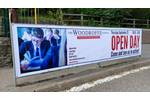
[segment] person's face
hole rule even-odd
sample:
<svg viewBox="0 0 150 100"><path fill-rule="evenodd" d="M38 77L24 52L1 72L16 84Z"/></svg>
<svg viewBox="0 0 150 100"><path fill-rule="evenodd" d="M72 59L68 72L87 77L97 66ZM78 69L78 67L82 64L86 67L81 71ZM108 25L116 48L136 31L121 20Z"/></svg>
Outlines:
<svg viewBox="0 0 150 100"><path fill-rule="evenodd" d="M49 30L47 30L46 33L47 33L46 36L46 40L51 40L51 38L53 35L53 33Z"/></svg>
<svg viewBox="0 0 150 100"><path fill-rule="evenodd" d="M49 30L49 35L48 39L50 40L53 35L54 34L50 31Z"/></svg>
<svg viewBox="0 0 150 100"><path fill-rule="evenodd" d="M35 47L40 47L41 43L43 40L42 38L38 38L34 36L32 36L32 41L33 45L37 46Z"/></svg>

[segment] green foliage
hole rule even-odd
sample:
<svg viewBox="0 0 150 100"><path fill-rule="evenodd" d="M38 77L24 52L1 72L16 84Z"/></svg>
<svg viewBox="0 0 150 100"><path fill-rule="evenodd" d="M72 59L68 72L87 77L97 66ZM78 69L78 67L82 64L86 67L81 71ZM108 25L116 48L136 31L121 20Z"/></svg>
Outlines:
<svg viewBox="0 0 150 100"><path fill-rule="evenodd" d="M116 18L120 18L125 17L130 18L134 17L135 18L150 18L150 9L146 8L147 9L143 8L64 8L66 9L62 9L64 13L74 13L78 14L82 13L83 14L94 15L107 17Z"/></svg>
<svg viewBox="0 0 150 100"><path fill-rule="evenodd" d="M38 12L38 20L42 20L44 19L49 22L55 22L57 24L63 24L63 13L76 14L84 14L88 15L95 16L103 17L104 21L103 26L120 26L120 24L123 20L125 18L145 19L150 19L150 9L146 8L133 8L135 9L127 8L61 8L44 8L40 9L40 7L37 12ZM34 16L34 9L32 8L23 8L21 9L17 9L18 11L19 16L21 16L20 19L27 18L34 21L34 18L29 18ZM101 19L91 18L87 18L88 22L87 21L87 25L93 26L100 25L94 21L96 20L100 20ZM1 10L0 8L0 12L1 14ZM27 17L24 17L25 16Z"/></svg>
<svg viewBox="0 0 150 100"><path fill-rule="evenodd" d="M88 21L88 26L97 26L97 24L96 24L94 19L93 18Z"/></svg>
<svg viewBox="0 0 150 100"><path fill-rule="evenodd" d="M146 8L133 8L135 9L131 8L61 8L63 9L59 8L41 8L43 9L39 9L40 15L44 15L48 16L47 15L53 19L61 19L62 15L62 13L79 14L85 14L98 16L107 17L114 19L114 18L118 19L123 18L150 18L150 9ZM34 13L33 8L21 8L23 9L18 9L19 14L22 15L24 14L28 15L29 10L31 12L29 13L34 15ZM1 14L1 10L0 8L0 12ZM57 18L58 17L59 17L61 18Z"/></svg>
<svg viewBox="0 0 150 100"><path fill-rule="evenodd" d="M63 18L63 14L61 9L56 9L56 11L55 12L51 10L49 10L47 15L51 21L56 22L61 22L62 24Z"/></svg>
<svg viewBox="0 0 150 100"><path fill-rule="evenodd" d="M150 17L150 9L146 8L147 9L137 8L136 9L132 9L130 12L130 13L132 16L132 18L139 18L142 19L140 18L145 19L149 19Z"/></svg>

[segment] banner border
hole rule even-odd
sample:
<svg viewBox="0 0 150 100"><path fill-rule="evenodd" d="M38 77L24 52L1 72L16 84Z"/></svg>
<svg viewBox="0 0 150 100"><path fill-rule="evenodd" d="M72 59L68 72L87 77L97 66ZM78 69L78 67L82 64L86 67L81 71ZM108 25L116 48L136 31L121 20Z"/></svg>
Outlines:
<svg viewBox="0 0 150 100"><path fill-rule="evenodd" d="M27 76L29 76L37 74L45 73L54 71L63 69L75 67L85 65L97 63L101 63L101 62L109 60L110 61L118 59L123 59L124 57L111 58L103 59L98 60L90 61L79 63L75 65L72 65L62 66L58 68L49 69L32 72L26 73L21 74L20 70L17 70L20 68L19 57L19 48L17 37L18 34L14 34L17 32L16 27L39 27L50 28L48 27L52 28L67 29L84 29L82 30L90 29L95 30L93 29L101 30L99 29L103 30L107 30L118 29L123 30L121 29L128 30L138 30L142 32L142 29L138 28L119 28L103 27L90 27L80 26L82 27L78 26L66 26L56 25L40 24L36 25L34 24L30 24L12 23L11 26L12 29L11 34L11 43L13 51L12 50L13 54L13 67L15 71L15 77L17 78L21 78ZM141 55L141 51L140 54L136 55L129 56L125 56L125 58L129 58L139 56ZM141 43L142 41L142 33L140 34L141 36ZM142 49L142 45L140 48ZM14 27L15 29L15 30L13 29ZM17 73L18 72L20 73Z"/></svg>

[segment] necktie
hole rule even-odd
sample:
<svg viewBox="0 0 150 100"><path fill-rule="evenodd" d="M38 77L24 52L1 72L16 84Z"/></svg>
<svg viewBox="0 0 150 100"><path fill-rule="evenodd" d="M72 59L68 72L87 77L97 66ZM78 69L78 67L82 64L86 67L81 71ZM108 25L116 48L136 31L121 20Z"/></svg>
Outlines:
<svg viewBox="0 0 150 100"><path fill-rule="evenodd" d="M39 48L37 46L36 51L36 56L39 56Z"/></svg>

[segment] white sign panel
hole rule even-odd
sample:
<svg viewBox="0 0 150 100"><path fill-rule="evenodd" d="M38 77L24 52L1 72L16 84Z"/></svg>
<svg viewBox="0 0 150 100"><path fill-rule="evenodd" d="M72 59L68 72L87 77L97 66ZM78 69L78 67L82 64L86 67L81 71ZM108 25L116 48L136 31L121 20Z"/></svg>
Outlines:
<svg viewBox="0 0 150 100"><path fill-rule="evenodd" d="M20 77L41 73L46 72L77 66L94 63L111 60L124 58L136 56L141 55L141 47L142 31L141 29L121 28L114 28L92 27L85 27L63 26L43 25L21 24L12 24L12 40L14 60L14 65L16 76L16 77Z"/></svg>

